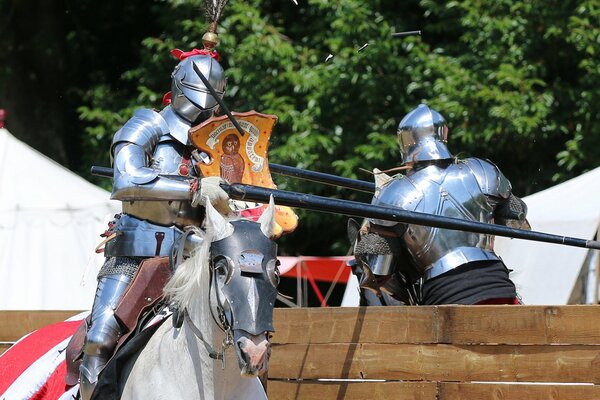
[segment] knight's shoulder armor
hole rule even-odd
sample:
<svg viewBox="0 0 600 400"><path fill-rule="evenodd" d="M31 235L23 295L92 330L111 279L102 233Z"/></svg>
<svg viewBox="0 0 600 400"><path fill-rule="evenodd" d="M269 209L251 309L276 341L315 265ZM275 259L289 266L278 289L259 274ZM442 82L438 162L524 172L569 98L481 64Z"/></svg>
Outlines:
<svg viewBox="0 0 600 400"><path fill-rule="evenodd" d="M111 154L114 154L115 147L120 143L132 143L141 147L145 153L151 156L154 148L162 136L169 133L169 126L160 113L150 109L139 109L134 112L132 117L115 133L111 148Z"/></svg>
<svg viewBox="0 0 600 400"><path fill-rule="evenodd" d="M371 201L372 205L395 207L406 210L413 211L417 209L423 198L423 193L411 178L403 175L398 175L379 189ZM372 219L371 222L377 225L388 226L398 225L397 222L376 219Z"/></svg>
<svg viewBox="0 0 600 400"><path fill-rule="evenodd" d="M422 196L422 192L411 178L403 175L398 175L380 189L373 199L372 204L379 205L394 206L404 208L402 209L415 210L419 200Z"/></svg>
<svg viewBox="0 0 600 400"><path fill-rule="evenodd" d="M505 199L510 196L512 189L510 182L502 173L496 165L490 161L477 158L468 158L460 162L463 163L470 169L478 183L482 191L485 195L503 198Z"/></svg>

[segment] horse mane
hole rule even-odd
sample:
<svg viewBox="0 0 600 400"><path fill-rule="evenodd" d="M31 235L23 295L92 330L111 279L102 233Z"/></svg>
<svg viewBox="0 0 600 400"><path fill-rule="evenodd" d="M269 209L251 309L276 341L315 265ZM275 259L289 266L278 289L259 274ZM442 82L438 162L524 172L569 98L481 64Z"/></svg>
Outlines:
<svg viewBox="0 0 600 400"><path fill-rule="evenodd" d="M208 287L210 247L212 242L223 239L233 233L233 226L228 223L218 226L214 226L207 224L205 233L202 244L192 251L191 256L179 265L171 278L165 286L164 291L165 297L175 304L180 309L188 307L198 293L205 293Z"/></svg>

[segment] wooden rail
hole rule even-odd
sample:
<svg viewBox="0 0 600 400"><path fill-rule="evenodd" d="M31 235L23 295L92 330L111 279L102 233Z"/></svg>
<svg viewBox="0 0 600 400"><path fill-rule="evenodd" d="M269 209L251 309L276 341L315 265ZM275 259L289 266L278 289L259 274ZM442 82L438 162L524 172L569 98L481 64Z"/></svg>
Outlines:
<svg viewBox="0 0 600 400"><path fill-rule="evenodd" d="M559 399L600 400L600 306L434 306L428 307L315 308L275 309L273 346L269 369L268 391L270 399L376 399L447 400L470 399L534 400ZM39 327L63 320L77 313L58 311L30 312L0 311L0 342L12 341Z"/></svg>
<svg viewBox="0 0 600 400"><path fill-rule="evenodd" d="M405 307L278 309L275 313L275 327L268 388L270 397L276 399L363 399L367 398L388 399L452 400L465 399L545 399L600 400L600 306L437 306L433 307Z"/></svg>
<svg viewBox="0 0 600 400"><path fill-rule="evenodd" d="M55 311L45 310L43 311L0 311L0 355L10 347L14 342L28 333L45 326L58 322L63 321L75 315L79 314L79 311Z"/></svg>

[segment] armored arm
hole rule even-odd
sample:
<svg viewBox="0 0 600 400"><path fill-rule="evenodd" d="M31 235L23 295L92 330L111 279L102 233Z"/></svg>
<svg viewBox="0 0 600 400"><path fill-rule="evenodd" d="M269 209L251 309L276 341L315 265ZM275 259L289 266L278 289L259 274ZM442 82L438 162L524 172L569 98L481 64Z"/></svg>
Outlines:
<svg viewBox="0 0 600 400"><path fill-rule="evenodd" d="M414 275L410 273L410 265L407 261L400 237L401 232L395 230L398 226L392 228L388 227L376 226L368 222L357 232L353 241L355 261L352 272L358 277L360 287L378 296L379 300L370 302L367 294L363 293L369 305L399 305L416 304L417 295L414 289L413 282L415 282Z"/></svg>
<svg viewBox="0 0 600 400"><path fill-rule="evenodd" d="M465 160L474 173L483 192L487 196L488 200L494 207L494 222L498 224L523 229L531 229L526 219L527 211L527 206L523 201L512 193L512 186L509 181L502 173L497 166L489 161L473 158Z"/></svg>
<svg viewBox="0 0 600 400"><path fill-rule="evenodd" d="M146 200L146 201L159 200L179 201L184 200L191 200L192 196L191 184L192 180L188 179L175 179L169 176L161 175L158 170L148 166L149 162L148 157L140 146L132 143L128 143L118 145L115 150L114 161L114 171L113 190L111 198L123 201Z"/></svg>
<svg viewBox="0 0 600 400"><path fill-rule="evenodd" d="M162 116L153 110L145 109L138 109L134 115L114 136L111 151L114 161L113 191L111 198L123 201L144 200L173 200L177 201L186 200L191 200L192 196L191 185L191 179L176 179L172 177L161 175L159 169L153 168L151 164L154 150L161 138L169 132L169 128Z"/></svg>

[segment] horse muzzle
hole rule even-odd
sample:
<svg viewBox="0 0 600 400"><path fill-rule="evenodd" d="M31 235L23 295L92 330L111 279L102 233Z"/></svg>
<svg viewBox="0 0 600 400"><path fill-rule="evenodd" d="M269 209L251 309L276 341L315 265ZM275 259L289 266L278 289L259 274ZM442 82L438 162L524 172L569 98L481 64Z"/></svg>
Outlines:
<svg viewBox="0 0 600 400"><path fill-rule="evenodd" d="M245 377L254 377L266 371L268 367L268 362L270 355L270 343L267 334L263 333L258 335L252 335L244 331L236 331L234 334L234 340L236 347L236 354L238 359L241 375Z"/></svg>

